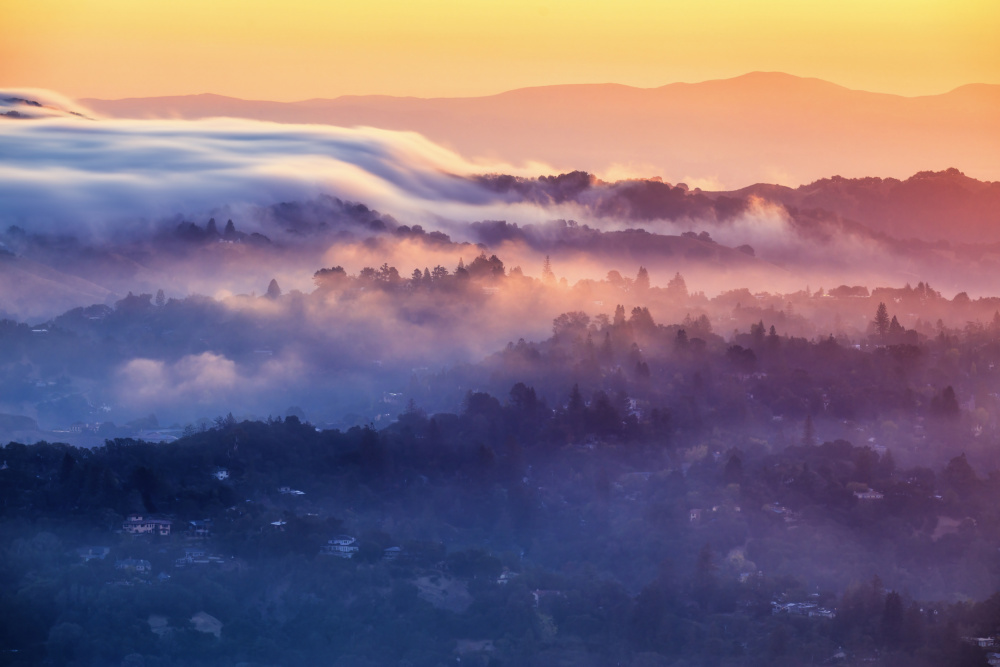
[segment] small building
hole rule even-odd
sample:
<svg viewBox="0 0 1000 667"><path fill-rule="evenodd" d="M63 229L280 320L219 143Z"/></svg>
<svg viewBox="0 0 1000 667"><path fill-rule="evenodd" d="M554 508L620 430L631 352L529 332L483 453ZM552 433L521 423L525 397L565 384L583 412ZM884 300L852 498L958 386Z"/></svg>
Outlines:
<svg viewBox="0 0 1000 667"><path fill-rule="evenodd" d="M305 495L305 492L286 486L281 486L283 487L279 487L279 493L287 495L294 495L298 496L301 495Z"/></svg>
<svg viewBox="0 0 1000 667"><path fill-rule="evenodd" d="M397 546L392 546L394 547L389 547L383 550L383 560L390 561L396 560L400 557L402 553L402 549Z"/></svg>
<svg viewBox="0 0 1000 667"><path fill-rule="evenodd" d="M144 559L130 559L118 560L115 564L116 569L121 571L144 575L150 573L151 569L151 565L149 561Z"/></svg>
<svg viewBox="0 0 1000 667"><path fill-rule="evenodd" d="M123 531L127 533L135 535L144 534L157 534L161 536L167 536L171 535L172 520L168 519L148 517L138 514L131 514L128 519L123 522Z"/></svg>
<svg viewBox="0 0 1000 667"><path fill-rule="evenodd" d="M195 520L189 521L188 533L192 538L205 539L211 536L212 530L212 519L205 519L203 520Z"/></svg>
<svg viewBox="0 0 1000 667"><path fill-rule="evenodd" d="M508 584L511 580L518 576L516 572L512 572L507 568L505 567L502 572L497 579L497 584L504 585Z"/></svg>
<svg viewBox="0 0 1000 667"><path fill-rule="evenodd" d="M329 540L327 544L322 546L320 550L320 555L326 555L335 556L343 558L351 558L360 550L354 537L346 535L339 535L334 538Z"/></svg>
<svg viewBox="0 0 1000 667"><path fill-rule="evenodd" d="M189 547L184 550L184 556L175 560L175 567L179 568L197 565L218 564L222 564L225 559L221 556L208 554L205 549L196 547Z"/></svg>
<svg viewBox="0 0 1000 667"><path fill-rule="evenodd" d="M983 648L993 648L997 643L997 637L964 637L963 640L967 643Z"/></svg>
<svg viewBox="0 0 1000 667"><path fill-rule="evenodd" d="M860 501L879 501L884 498L884 494L870 489L865 491L855 491L854 496Z"/></svg>

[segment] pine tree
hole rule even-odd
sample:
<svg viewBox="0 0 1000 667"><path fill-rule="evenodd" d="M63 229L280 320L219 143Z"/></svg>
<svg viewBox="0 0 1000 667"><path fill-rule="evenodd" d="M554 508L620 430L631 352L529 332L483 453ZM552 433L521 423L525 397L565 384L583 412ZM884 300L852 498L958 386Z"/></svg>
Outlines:
<svg viewBox="0 0 1000 667"><path fill-rule="evenodd" d="M546 255L543 266L542 271L542 279L547 283L554 283L556 279L555 275L551 267L550 257Z"/></svg>
<svg viewBox="0 0 1000 667"><path fill-rule="evenodd" d="M636 291L641 293L647 291L650 287L650 280L648 272L646 268L640 265L634 284L634 288Z"/></svg>
<svg viewBox="0 0 1000 667"><path fill-rule="evenodd" d="M155 298L155 302L156 306L160 307L164 306L165 302L165 294L163 289L159 289L156 294Z"/></svg>
<svg viewBox="0 0 1000 667"><path fill-rule="evenodd" d="M669 281L667 287L667 294L673 298L688 298L688 291L684 279L678 271L674 278Z"/></svg>
<svg viewBox="0 0 1000 667"><path fill-rule="evenodd" d="M890 323L890 319L884 302L880 302L876 312L875 318L873 323L882 343L885 343L886 336L889 330Z"/></svg>
<svg viewBox="0 0 1000 667"><path fill-rule="evenodd" d="M272 299L276 299L282 295L282 292L276 280L277 279L272 279L269 284L267 289L266 296Z"/></svg>
<svg viewBox="0 0 1000 667"><path fill-rule="evenodd" d="M616 306L613 321L613 326L618 327L622 326L626 323L625 314L625 310L623 305L620 304Z"/></svg>
<svg viewBox="0 0 1000 667"><path fill-rule="evenodd" d="M888 334L890 341L894 343L899 342L900 337L905 333L905 329L900 324L895 316L893 316L889 325Z"/></svg>

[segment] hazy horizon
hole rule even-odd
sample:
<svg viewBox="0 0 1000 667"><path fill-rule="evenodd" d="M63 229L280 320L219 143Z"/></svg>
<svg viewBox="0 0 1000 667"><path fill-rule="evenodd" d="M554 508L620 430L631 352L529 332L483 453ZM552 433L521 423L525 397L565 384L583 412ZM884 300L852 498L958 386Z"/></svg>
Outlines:
<svg viewBox="0 0 1000 667"><path fill-rule="evenodd" d="M322 100L333 100L346 97L381 97L435 99L460 99L498 96L519 90L542 88L573 87L598 87L609 86L647 90L655 90L671 86L682 86L733 80L758 75L779 75L800 79L821 81L847 90L909 98L934 97L948 94L962 88L973 86L1000 86L1000 81L974 80L961 81L943 88L922 92L898 92L890 90L849 86L838 81L788 71L774 70L750 70L717 77L693 80L674 80L648 85L635 85L616 80L599 80L572 82L555 82L505 88L473 94L432 95L428 94L398 94L381 91L365 93L343 93L327 97L315 96L286 99L265 95L252 98L225 94L212 90L204 90L169 93L153 93L139 96L101 97L85 93L73 96L82 103L89 100L106 101L120 101L128 99L140 99L209 96L225 97L247 101L292 103Z"/></svg>
<svg viewBox="0 0 1000 667"><path fill-rule="evenodd" d="M0 589L0 664L50 667L438 667L458 663L485 667L787 667L866 664L876 667L986 667L1000 660L1000 7L976 0L619 2L544 0L329 3L285 1L0 0Z"/></svg>

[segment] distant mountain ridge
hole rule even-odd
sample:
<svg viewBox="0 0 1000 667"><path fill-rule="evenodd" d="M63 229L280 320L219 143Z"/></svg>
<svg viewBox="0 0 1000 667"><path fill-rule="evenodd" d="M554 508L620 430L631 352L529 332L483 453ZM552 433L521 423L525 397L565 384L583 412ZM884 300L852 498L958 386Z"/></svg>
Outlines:
<svg viewBox="0 0 1000 667"><path fill-rule="evenodd" d="M530 179L501 175L480 176L477 180L487 189L505 196L542 205L576 202L597 218L611 218L643 223L659 221L694 222L724 224L748 212L755 198L783 206L794 220L833 223L857 233L864 230L902 240L917 239L927 242L943 240L961 243L1000 243L1000 182L981 181L967 176L956 168L938 172L919 172L904 180L875 177L849 179L838 176L824 178L796 188L760 183L733 191L705 191L648 179L625 180L613 183L603 182L586 173L578 172Z"/></svg>
<svg viewBox="0 0 1000 667"><path fill-rule="evenodd" d="M725 194L729 196L742 197L754 195L797 209L821 209L857 221L876 231L903 239L944 240L970 243L1000 241L1000 182L981 181L967 176L955 167L939 172L920 172L904 180L873 177L850 179L839 177L825 178L794 189L781 186L758 184Z"/></svg>
<svg viewBox="0 0 1000 667"><path fill-rule="evenodd" d="M536 161L550 165L557 171L583 170L600 174L659 175L670 181L714 182L733 187L755 182L808 183L835 173L854 178L876 173L901 178L922 170L939 171L954 166L978 178L1000 179L1000 85L970 84L940 95L912 97L852 90L825 81L777 73L756 72L729 79L642 89L616 84L583 84L525 88L485 97L424 99L411 97L357 96L289 102L250 101L214 95L80 101L101 114L125 118L196 118L228 116L288 123L316 123L415 131L463 155L521 165Z"/></svg>

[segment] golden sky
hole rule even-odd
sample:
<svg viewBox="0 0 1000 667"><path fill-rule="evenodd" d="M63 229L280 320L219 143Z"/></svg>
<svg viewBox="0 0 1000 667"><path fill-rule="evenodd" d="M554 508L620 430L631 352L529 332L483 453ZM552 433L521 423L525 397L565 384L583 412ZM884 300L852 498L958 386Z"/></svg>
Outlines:
<svg viewBox="0 0 1000 667"><path fill-rule="evenodd" d="M49 88L73 97L111 98L210 92L252 99L292 100L353 94L452 96L491 94L523 86L587 82L614 82L645 87L734 76L751 71L779 71L821 78L853 88L911 95L942 93L965 83L1000 83L1000 1L987 0L691 0L685 3L661 0L368 0L353 2L311 0L0 0L0 86Z"/></svg>

